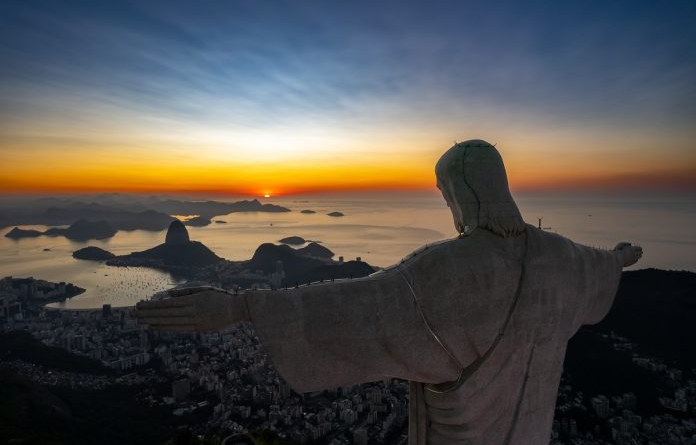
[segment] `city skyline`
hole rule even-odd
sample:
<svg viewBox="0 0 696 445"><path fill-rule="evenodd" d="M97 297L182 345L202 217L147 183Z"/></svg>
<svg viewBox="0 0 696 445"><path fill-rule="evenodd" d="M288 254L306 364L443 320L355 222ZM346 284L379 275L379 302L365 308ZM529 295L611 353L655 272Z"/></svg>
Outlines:
<svg viewBox="0 0 696 445"><path fill-rule="evenodd" d="M453 142L477 137L496 144L507 164L512 190L693 190L696 186L696 129L696 74L695 37L696 7L691 3L618 2L570 5L501 3L491 6L446 2L417 6L391 2L338 4L303 2L219 2L197 7L181 2L97 5L90 2L7 1L0 8L0 161L6 167L0 177L0 192L155 192L245 194L258 196L341 191L434 189L433 162Z"/></svg>

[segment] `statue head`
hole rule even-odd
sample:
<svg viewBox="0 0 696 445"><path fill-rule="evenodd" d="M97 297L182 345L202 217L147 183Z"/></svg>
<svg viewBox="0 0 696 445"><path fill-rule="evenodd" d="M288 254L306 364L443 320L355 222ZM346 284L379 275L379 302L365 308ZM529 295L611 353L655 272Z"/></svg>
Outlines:
<svg viewBox="0 0 696 445"><path fill-rule="evenodd" d="M455 145L442 155L435 168L438 186L452 212L455 227L460 234L467 234L480 227L488 230L502 237L516 236L524 231L525 225L520 213L510 193L505 168L501 157L495 147L483 140L469 140Z"/></svg>

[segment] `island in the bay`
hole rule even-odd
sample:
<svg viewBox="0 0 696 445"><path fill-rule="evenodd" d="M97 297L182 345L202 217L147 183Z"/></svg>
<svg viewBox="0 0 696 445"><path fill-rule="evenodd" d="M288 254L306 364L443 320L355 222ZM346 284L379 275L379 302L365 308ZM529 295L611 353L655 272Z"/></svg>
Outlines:
<svg viewBox="0 0 696 445"><path fill-rule="evenodd" d="M289 245L301 245L306 243L308 241L303 238L299 236L291 236L280 239L278 242Z"/></svg>
<svg viewBox="0 0 696 445"><path fill-rule="evenodd" d="M114 258L115 256L114 254L101 248L94 246L90 246L76 250L72 254L72 256L77 259L85 260L100 261L105 261Z"/></svg>
<svg viewBox="0 0 696 445"><path fill-rule="evenodd" d="M283 244L264 243L259 246L248 261L231 261L220 257L201 242L191 240L185 224L177 219L170 223L163 243L146 250L118 256L95 246L91 246L73 252L73 257L86 260L105 261L108 266L129 267L147 267L169 272L177 277L195 281L200 281L227 288L266 287L289 287L309 282L362 277L374 272L376 268L361 260L347 261L341 256L334 261L334 252L319 243L295 236L282 239ZM291 244L302 247L293 248L286 244Z"/></svg>

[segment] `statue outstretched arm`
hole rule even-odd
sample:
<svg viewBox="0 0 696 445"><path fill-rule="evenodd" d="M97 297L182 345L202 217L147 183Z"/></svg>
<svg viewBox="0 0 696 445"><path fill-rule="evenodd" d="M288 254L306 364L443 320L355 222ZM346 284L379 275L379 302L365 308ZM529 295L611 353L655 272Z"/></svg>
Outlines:
<svg viewBox="0 0 696 445"><path fill-rule="evenodd" d="M169 298L139 302L136 306L135 316L140 324L144 324L153 329L165 331L204 331L221 330L249 319L246 303L243 295L234 295L223 290L210 287L197 287L172 290Z"/></svg>
<svg viewBox="0 0 696 445"><path fill-rule="evenodd" d="M392 377L430 383L440 383L456 379L460 370L426 327L405 281L395 269L363 278L311 285L288 290L251 292L246 295L249 313L260 340L265 346L273 363L286 380L298 391L311 391L372 381Z"/></svg>
<svg viewBox="0 0 696 445"><path fill-rule="evenodd" d="M394 270L363 278L302 286L294 289L270 291L248 291L234 295L219 290L205 289L163 300L138 303L136 314L138 321L159 330L216 330L247 320L253 322L258 337L267 350L274 365L296 391L310 391L355 384L393 377L431 383L440 383L456 379L460 370L425 327L405 281Z"/></svg>
<svg viewBox="0 0 696 445"><path fill-rule="evenodd" d="M595 249L583 246L579 246L583 251L582 260L583 268L586 272L584 280L584 288L589 291L587 306L581 324L595 324L600 322L608 313L614 301L623 268L635 264L642 256L642 247L634 246L627 242L621 242L612 250Z"/></svg>

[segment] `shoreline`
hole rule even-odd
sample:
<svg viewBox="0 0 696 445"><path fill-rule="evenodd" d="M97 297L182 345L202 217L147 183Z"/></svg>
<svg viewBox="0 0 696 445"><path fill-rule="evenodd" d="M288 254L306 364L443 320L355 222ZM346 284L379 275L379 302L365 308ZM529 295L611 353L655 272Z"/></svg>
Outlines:
<svg viewBox="0 0 696 445"><path fill-rule="evenodd" d="M648 268L624 270L621 275L639 273L649 271L654 271L674 273L696 274L696 271L694 271L683 269L679 270L673 269L663 269L649 267ZM69 308L49 307L46 305L58 302L59 301L48 301L40 305L40 307L47 310L68 311L79 312L98 311L102 310L103 304L111 304L109 303L103 303L102 306L86 308ZM131 305L123 306L111 306L112 310L126 310L134 308L135 304ZM64 299L63 301L83 293L87 290L83 289L80 293ZM268 291L272 291L269 288ZM319 284L320 282L315 283Z"/></svg>
<svg viewBox="0 0 696 445"><path fill-rule="evenodd" d="M51 298L45 299L47 300L42 300L38 306L45 307L45 305L59 302L63 302L73 298L82 294L86 292L86 289L80 287L73 284L74 288L76 288L77 292L71 295Z"/></svg>

